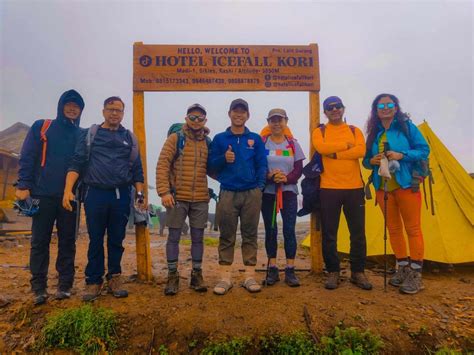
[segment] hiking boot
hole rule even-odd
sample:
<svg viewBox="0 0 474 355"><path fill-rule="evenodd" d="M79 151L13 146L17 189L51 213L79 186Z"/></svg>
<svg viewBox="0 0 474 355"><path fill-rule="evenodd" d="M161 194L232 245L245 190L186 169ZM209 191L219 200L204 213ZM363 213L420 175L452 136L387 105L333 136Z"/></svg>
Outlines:
<svg viewBox="0 0 474 355"><path fill-rule="evenodd" d="M179 275L178 271L174 271L176 272L169 272L168 275L167 283L164 291L165 295L175 295L178 293L179 287Z"/></svg>
<svg viewBox="0 0 474 355"><path fill-rule="evenodd" d="M89 302L93 301L99 297L101 293L102 289L102 284L87 284L84 291L84 295L82 296L82 300L86 302Z"/></svg>
<svg viewBox="0 0 474 355"><path fill-rule="evenodd" d="M68 289L58 288L57 293L56 291L55 298L56 300L60 300L69 299L71 296L71 289Z"/></svg>
<svg viewBox="0 0 474 355"><path fill-rule="evenodd" d="M364 290L370 290L372 289L372 285L368 280L364 272L352 272L351 275L350 281L358 287Z"/></svg>
<svg viewBox="0 0 474 355"><path fill-rule="evenodd" d="M44 290L40 290L42 291L36 291L34 294L33 304L36 306L41 305L46 303L48 296L47 292Z"/></svg>
<svg viewBox="0 0 474 355"><path fill-rule="evenodd" d="M269 268L268 266L268 271L266 276L265 283L266 285L271 286L275 284L276 282L280 281L279 272L279 271L278 267L274 266L270 266Z"/></svg>
<svg viewBox="0 0 474 355"><path fill-rule="evenodd" d="M404 266L399 266L396 272L390 279L388 282L391 286L398 287L402 285L405 279L409 273L410 271L410 267L411 266L408 265Z"/></svg>
<svg viewBox="0 0 474 355"><path fill-rule="evenodd" d="M400 293L411 294L415 294L424 289L424 286L422 282L422 276L421 272L414 271L410 268L408 272L408 274L399 289Z"/></svg>
<svg viewBox="0 0 474 355"><path fill-rule="evenodd" d="M330 290L338 288L338 287L340 280L339 281L340 277L339 272L329 272L328 275L328 277L325 283L325 288Z"/></svg>
<svg viewBox="0 0 474 355"><path fill-rule="evenodd" d="M285 278L284 280L287 285L291 287L299 287L300 285L298 278L296 277L294 268L287 268L289 267L285 268Z"/></svg>
<svg viewBox="0 0 474 355"><path fill-rule="evenodd" d="M190 288L195 290L197 292L207 292L207 286L205 286L202 274L202 270L193 270L192 269L191 274Z"/></svg>
<svg viewBox="0 0 474 355"><path fill-rule="evenodd" d="M107 290L107 292L117 298L123 298L128 297L128 291L122 288L121 274L115 274L115 275L111 275L110 279L108 279Z"/></svg>

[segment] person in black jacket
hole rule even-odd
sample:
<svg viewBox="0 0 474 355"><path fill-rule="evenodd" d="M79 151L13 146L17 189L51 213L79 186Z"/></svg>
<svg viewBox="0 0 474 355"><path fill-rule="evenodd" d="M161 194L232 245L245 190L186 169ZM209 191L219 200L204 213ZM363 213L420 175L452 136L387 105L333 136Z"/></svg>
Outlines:
<svg viewBox="0 0 474 355"><path fill-rule="evenodd" d="M108 288L108 292L119 298L128 296L128 292L122 288L120 277L121 273L121 260L124 249L122 244L126 234L126 228L130 212L131 196L131 188L134 184L139 201L139 208L146 209L146 201L143 195L143 185L144 179L142 165L137 149L136 139L130 131L124 128L121 124L124 114L124 102L118 97L109 97L104 102L103 116L105 120L100 126L96 126L96 131L92 140L91 132L95 126L85 131L78 143L67 174L63 200L63 206L68 210L73 210L70 201L74 200L73 187L82 173L84 187L84 204L90 241L88 251L88 263L85 271L86 277L86 288L83 297L83 301L93 301L101 294L104 272L104 235L107 230L108 272L106 276Z"/></svg>
<svg viewBox="0 0 474 355"><path fill-rule="evenodd" d="M34 122L27 135L23 144L19 164L18 182L16 196L19 200L25 200L31 197L39 200L39 213L33 216L30 257L31 287L34 294L34 303L37 305L45 303L47 299L47 278L49 263L49 247L54 224L56 223L58 239L58 254L56 262L56 268L59 275L56 299L70 298L75 272L74 264L75 254L75 211L67 211L62 206L62 198L69 161L74 152L75 145L79 132L80 117L84 107L84 102L80 94L74 90L68 90L61 95L58 104L56 120L38 120Z"/></svg>

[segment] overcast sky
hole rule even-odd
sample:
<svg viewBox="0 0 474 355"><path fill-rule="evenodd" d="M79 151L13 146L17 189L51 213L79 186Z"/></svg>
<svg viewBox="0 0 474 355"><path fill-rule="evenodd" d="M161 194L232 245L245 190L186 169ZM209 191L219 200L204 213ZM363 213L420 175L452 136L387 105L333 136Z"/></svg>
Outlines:
<svg viewBox="0 0 474 355"><path fill-rule="evenodd" d="M81 93L86 103L81 126L102 122L101 112L103 99L113 95L121 96L126 103L125 126L132 128L132 48L134 41L147 44L302 45L318 43L320 52L321 98L337 94L345 102L347 121L363 129L373 99L378 93L389 92L399 97L402 109L410 113L414 122L418 124L425 120L467 170L474 171L473 142L473 1L329 1L325 2L293 1L267 2L243 1L171 2L153 1L0 1L1 71L0 85L0 130L18 121L31 125L38 118L55 117L58 98L63 91L73 88ZM269 110L274 107L285 107L290 119L289 124L307 153L309 144L308 119L308 93L225 92L147 93L145 97L149 182L154 185L154 169L168 126L183 119L187 106L197 101L208 109L208 125L213 135L223 130L230 124L227 114L229 102L236 97L244 97L250 104L251 117L248 123L250 129L259 131Z"/></svg>

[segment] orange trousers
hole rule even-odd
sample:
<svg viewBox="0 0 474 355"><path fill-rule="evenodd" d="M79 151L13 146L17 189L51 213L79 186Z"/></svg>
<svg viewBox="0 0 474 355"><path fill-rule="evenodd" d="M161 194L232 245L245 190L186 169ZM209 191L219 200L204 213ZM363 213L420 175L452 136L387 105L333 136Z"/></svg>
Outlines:
<svg viewBox="0 0 474 355"><path fill-rule="evenodd" d="M410 189L402 189L400 188L388 193L387 208L387 228L388 228L391 246L397 259L402 259L408 257L406 242L403 233L404 226L408 237L409 253L411 260L422 261L424 256L424 245L423 236L421 228L421 192L414 192ZM376 193L376 199L384 214L384 190L378 190Z"/></svg>

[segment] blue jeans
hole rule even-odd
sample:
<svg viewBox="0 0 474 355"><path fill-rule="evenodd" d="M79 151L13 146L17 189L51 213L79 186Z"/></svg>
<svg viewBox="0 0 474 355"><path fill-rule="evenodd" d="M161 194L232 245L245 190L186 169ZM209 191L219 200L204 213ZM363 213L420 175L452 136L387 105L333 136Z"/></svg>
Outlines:
<svg viewBox="0 0 474 355"><path fill-rule="evenodd" d="M126 228L130 212L130 206L131 198L130 187L123 187L117 190L106 190L92 187L88 187L84 203L88 230L90 240L88 251L88 263L85 271L86 279L86 284L101 284L105 273L104 264L105 260L104 251L104 240L105 232L107 231L108 272L107 276L121 273L121 260L124 249L122 243L126 234Z"/></svg>
<svg viewBox="0 0 474 355"><path fill-rule="evenodd" d="M296 241L295 229L297 209L297 195L290 191L283 191L283 209L280 211L283 222L283 230L285 254L287 259L294 259L296 255L297 244ZM270 194L264 193L262 199L262 212L265 228L265 245L268 258L276 258L277 254L278 244L277 239L278 229L276 219L275 221L275 225L272 229L272 221L275 199L275 194Z"/></svg>

